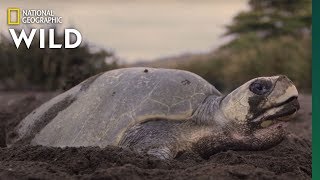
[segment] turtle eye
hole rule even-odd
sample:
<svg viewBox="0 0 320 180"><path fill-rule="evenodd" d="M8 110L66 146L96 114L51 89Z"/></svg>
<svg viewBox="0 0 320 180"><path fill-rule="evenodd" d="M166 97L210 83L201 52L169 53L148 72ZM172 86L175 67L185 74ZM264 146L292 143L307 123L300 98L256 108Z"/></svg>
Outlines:
<svg viewBox="0 0 320 180"><path fill-rule="evenodd" d="M272 86L272 82L264 80L257 80L255 81L251 84L249 88L251 92L252 92L258 95L263 95L267 93L271 90Z"/></svg>

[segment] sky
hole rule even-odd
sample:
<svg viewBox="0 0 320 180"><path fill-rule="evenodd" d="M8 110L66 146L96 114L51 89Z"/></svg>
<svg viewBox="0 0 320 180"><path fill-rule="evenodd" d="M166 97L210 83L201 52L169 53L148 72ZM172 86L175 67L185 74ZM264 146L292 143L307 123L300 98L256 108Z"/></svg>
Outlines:
<svg viewBox="0 0 320 180"><path fill-rule="evenodd" d="M248 9L247 0L200 0L196 1L186 0L148 0L93 0L89 1L81 0L58 0L54 1L50 0L9 0L1 0L0 13L0 28L2 33L8 34L8 27L6 17L7 8L12 7L17 7L23 9L51 9L56 16L63 16L61 28L73 26L82 33L84 41L95 47L110 49L126 63L133 63L139 61L149 61L163 57L174 56L185 53L193 53L206 52L214 49L226 42L228 38L221 37L225 31L225 26L231 23L234 16L240 12Z"/></svg>

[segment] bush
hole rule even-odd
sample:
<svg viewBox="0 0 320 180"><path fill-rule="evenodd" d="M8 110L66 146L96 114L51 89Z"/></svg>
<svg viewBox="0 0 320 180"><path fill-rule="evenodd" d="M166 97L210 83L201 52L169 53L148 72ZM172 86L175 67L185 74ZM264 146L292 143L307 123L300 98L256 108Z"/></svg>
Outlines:
<svg viewBox="0 0 320 180"><path fill-rule="evenodd" d="M2 34L0 44L0 89L5 90L46 90L67 89L77 84L90 76L100 72L109 70L117 67L117 62L113 53L103 50L99 50L93 53L88 44L84 43L76 49L51 49L47 48L43 49L39 49L39 40L36 35L29 50L22 43L17 50L12 40ZM65 36L59 32L56 36L56 42L61 42ZM106 63L106 58L114 59L110 62Z"/></svg>
<svg viewBox="0 0 320 180"><path fill-rule="evenodd" d="M254 40L252 36L240 37L236 42L235 42L219 50L209 61L192 63L181 68L194 72L200 75L216 86L218 89L227 90L233 89L250 79L260 76L270 76L280 74L287 75L296 84L299 89L310 91L311 89L311 62L312 58L311 37L294 38L290 36L285 36L278 38L265 40L265 41Z"/></svg>

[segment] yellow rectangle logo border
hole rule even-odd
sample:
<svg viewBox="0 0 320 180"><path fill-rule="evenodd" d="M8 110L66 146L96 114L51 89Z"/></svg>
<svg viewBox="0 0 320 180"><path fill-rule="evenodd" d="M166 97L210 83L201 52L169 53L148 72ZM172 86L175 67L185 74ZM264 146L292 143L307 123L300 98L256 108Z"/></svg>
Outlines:
<svg viewBox="0 0 320 180"><path fill-rule="evenodd" d="M7 24L10 25L19 25L20 23L20 8L8 8L7 11ZM16 11L17 13L17 21L15 22L11 22L11 13L12 11Z"/></svg>

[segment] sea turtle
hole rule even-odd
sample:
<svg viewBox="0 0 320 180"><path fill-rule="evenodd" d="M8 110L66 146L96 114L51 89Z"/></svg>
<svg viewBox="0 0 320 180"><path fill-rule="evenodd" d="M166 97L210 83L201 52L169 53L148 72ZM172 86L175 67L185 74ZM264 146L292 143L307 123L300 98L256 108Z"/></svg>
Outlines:
<svg viewBox="0 0 320 180"><path fill-rule="evenodd" d="M240 149L249 150L262 149L274 146L279 143L284 135L282 124L286 121L282 118L293 114L299 109L298 92L292 81L285 76L260 77L250 80L230 93L224 96L212 85L198 75L187 71L171 69L140 68L126 68L109 71L92 77L69 90L57 96L33 111L16 127L15 131L8 136L9 145L29 143L33 145L39 145L59 147L74 146L95 146L104 147L111 145L126 147L164 159L173 158L180 152L190 149L197 151L203 154L230 149L236 150Z"/></svg>

